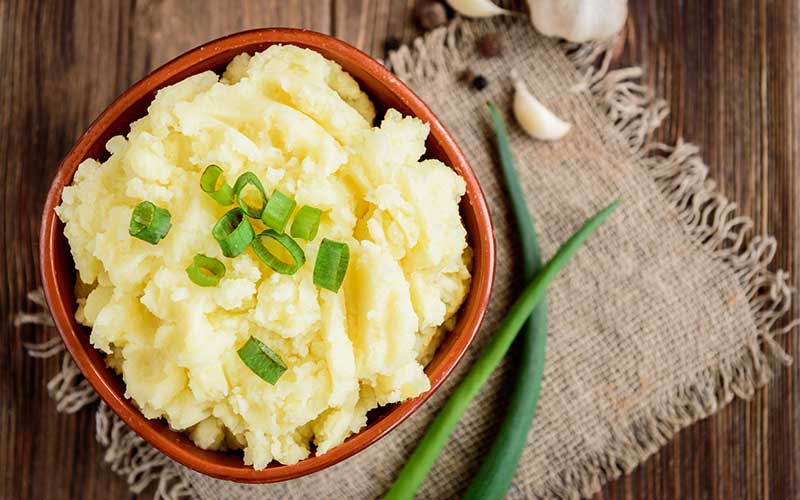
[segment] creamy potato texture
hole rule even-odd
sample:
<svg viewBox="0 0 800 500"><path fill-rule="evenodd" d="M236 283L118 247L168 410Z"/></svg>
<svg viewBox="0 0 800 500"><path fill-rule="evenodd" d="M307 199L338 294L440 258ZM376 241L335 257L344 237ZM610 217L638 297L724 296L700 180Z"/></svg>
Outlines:
<svg viewBox="0 0 800 500"><path fill-rule="evenodd" d="M172 428L187 432L194 442L207 449L244 449L244 461L260 470L274 459L287 465L308 457L312 443L322 454L365 426L368 409L416 396L430 387L423 370L468 291L470 252L458 208L466 183L438 160L421 160L429 128L419 120L390 109L376 127L374 106L355 81L336 64L311 51L291 46L274 46L259 54L236 56L221 78L211 71L199 74L158 92L145 117L132 124L128 137L116 136L106 144L111 156L103 163L89 159L81 164L58 209L80 278L78 320L91 328L91 343L107 355L107 361L124 379L127 394L148 418L164 417ZM224 257L210 230L227 210L201 191L199 181L207 164L219 164L231 185L239 174L251 170L261 179L268 195L274 188L323 211L319 234L312 242L298 241L306 252L307 263L294 276L280 275L263 264L250 250L232 260ZM312 281L313 264L323 236L349 244L351 259L344 283L338 293L318 288ZM158 245L150 245L127 234L133 207L145 199L171 212L172 230ZM253 335L279 354L289 367L275 386L266 383L245 366L236 352ZM202 288L190 282L184 270L198 252L221 259L228 272L217 287Z"/></svg>

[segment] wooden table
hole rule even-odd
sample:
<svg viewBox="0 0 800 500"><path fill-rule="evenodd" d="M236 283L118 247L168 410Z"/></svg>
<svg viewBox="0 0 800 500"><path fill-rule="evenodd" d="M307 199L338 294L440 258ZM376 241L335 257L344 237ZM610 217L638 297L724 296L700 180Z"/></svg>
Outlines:
<svg viewBox="0 0 800 500"><path fill-rule="evenodd" d="M44 384L58 370L57 361L39 362L25 356L20 339L42 335L35 327L14 328L10 319L16 310L33 310L24 295L39 283L36 265L38 218L46 187L61 157L85 128L114 97L153 68L197 44L237 30L268 26L303 27L335 35L380 58L388 34L408 41L418 33L410 13L414 0L268 0L201 2L196 0L120 2L0 0L0 164L2 197L0 317L4 318L0 348L0 499L131 498L124 483L102 463L102 449L95 443L91 410L70 416L57 414ZM655 91L670 102L672 113L658 134L667 143L680 138L699 144L721 191L739 202L740 211L754 218L757 231L774 234L780 243L775 265L791 272L796 287L800 271L796 257L800 214L797 201L800 189L796 164L800 155L800 4L795 0L711 0L701 1L633 0L626 45L617 64L642 64ZM800 363L779 372L770 386L756 394L752 401L736 401L714 416L687 429L632 474L606 486L596 499L787 499L800 497ZM791 355L800 355L800 336L794 334L778 340Z"/></svg>

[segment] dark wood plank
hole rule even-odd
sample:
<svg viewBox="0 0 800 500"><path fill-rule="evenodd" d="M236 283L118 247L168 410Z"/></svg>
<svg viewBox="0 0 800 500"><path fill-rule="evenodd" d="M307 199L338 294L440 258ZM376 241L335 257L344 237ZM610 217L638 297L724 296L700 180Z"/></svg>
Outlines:
<svg viewBox="0 0 800 500"><path fill-rule="evenodd" d="M198 43L241 29L274 25L304 27L333 33L381 59L384 39L391 34L407 41L419 33L412 16L414 0L250 0L204 3L187 0L129 2L0 0L0 125L0 168L3 174L2 209L0 313L5 319L21 308L31 308L23 294L37 283L35 258L38 216L46 185L59 160L81 131L117 94L149 70ZM790 0L767 2L752 0L693 2L634 0L625 45L618 65L641 64L656 92L669 101L673 112L657 135L667 143L682 138L700 145L718 186L756 221L756 231L774 233L780 245L775 265L790 271L797 288L798 195L800 191L795 164L800 156L797 121L800 116L800 5ZM711 418L690 427L630 475L606 486L595 498L613 499L794 498L800 490L800 387L800 364L778 372L772 384L748 402L736 401ZM130 498L124 483L106 468L92 434L93 420L89 411L68 418L57 414L41 382L58 370L55 362L33 362L22 353L20 338L36 338L36 328L15 329L6 322L0 356L0 498ZM800 354L800 336L790 334L779 341L791 355ZM523 2L511 0L502 3L519 8Z"/></svg>

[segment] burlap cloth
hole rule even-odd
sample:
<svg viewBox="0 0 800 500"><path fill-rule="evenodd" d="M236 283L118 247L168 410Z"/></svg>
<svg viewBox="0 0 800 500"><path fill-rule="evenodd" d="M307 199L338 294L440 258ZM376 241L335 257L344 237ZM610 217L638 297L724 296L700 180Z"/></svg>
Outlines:
<svg viewBox="0 0 800 500"><path fill-rule="evenodd" d="M447 382L419 411L383 440L335 467L283 484L248 486L214 480L176 465L138 438L101 403L97 415L97 437L107 448L105 459L139 492L155 480L160 498L195 497L205 499L372 499L384 492L439 407L480 350L519 288L517 242L494 153L484 101L492 99L508 112L511 93L510 69L516 69L537 97L574 125L570 135L555 144L532 141L511 125L511 142L546 257L591 214L618 196L625 204L588 243L549 290L550 324L546 367L539 409L508 498L574 498L592 494L604 482L634 468L666 442L678 429L713 413L736 396L747 397L768 380L773 366L789 360L773 340L775 321L788 310L791 298L784 271L767 271L776 247L772 237L748 237L752 222L736 214L734 205L715 191L695 147L685 143L670 146L650 142L650 136L668 110L639 83L639 68L608 71L609 52L603 44L570 47L537 35L523 19L474 22L457 21L390 55L390 66L429 104L457 139L479 177L492 209L498 249L496 285L484 328L470 353ZM465 415L425 483L419 498L456 498L477 467L503 411L513 372L512 360L498 370ZM61 411L75 411L96 397L65 354L62 371L49 385ZM477 35L499 29L505 49L501 58L477 59L474 47ZM490 86L479 93L458 79L467 64L487 76ZM57 340L29 347L36 356L58 354L61 344ZM37 315L23 315L18 321L37 321Z"/></svg>

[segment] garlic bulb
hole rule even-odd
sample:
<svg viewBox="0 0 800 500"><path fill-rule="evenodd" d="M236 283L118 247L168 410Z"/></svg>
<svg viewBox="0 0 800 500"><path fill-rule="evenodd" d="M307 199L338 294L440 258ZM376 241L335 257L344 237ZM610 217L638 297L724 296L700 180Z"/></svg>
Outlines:
<svg viewBox="0 0 800 500"><path fill-rule="evenodd" d="M608 38L622 29L627 17L627 0L528 0L532 23L542 34L566 39L575 42L583 42Z"/></svg>
<svg viewBox="0 0 800 500"><path fill-rule="evenodd" d="M486 17L504 14L511 14L512 12L498 6L489 0L446 0L449 5L457 12L462 15L468 17Z"/></svg>
<svg viewBox="0 0 800 500"><path fill-rule="evenodd" d="M523 81L519 78L514 79L515 94L513 101L513 112L518 123L529 135L537 139L548 141L554 141L562 138L570 131L571 125L561 119L547 108L531 94Z"/></svg>

